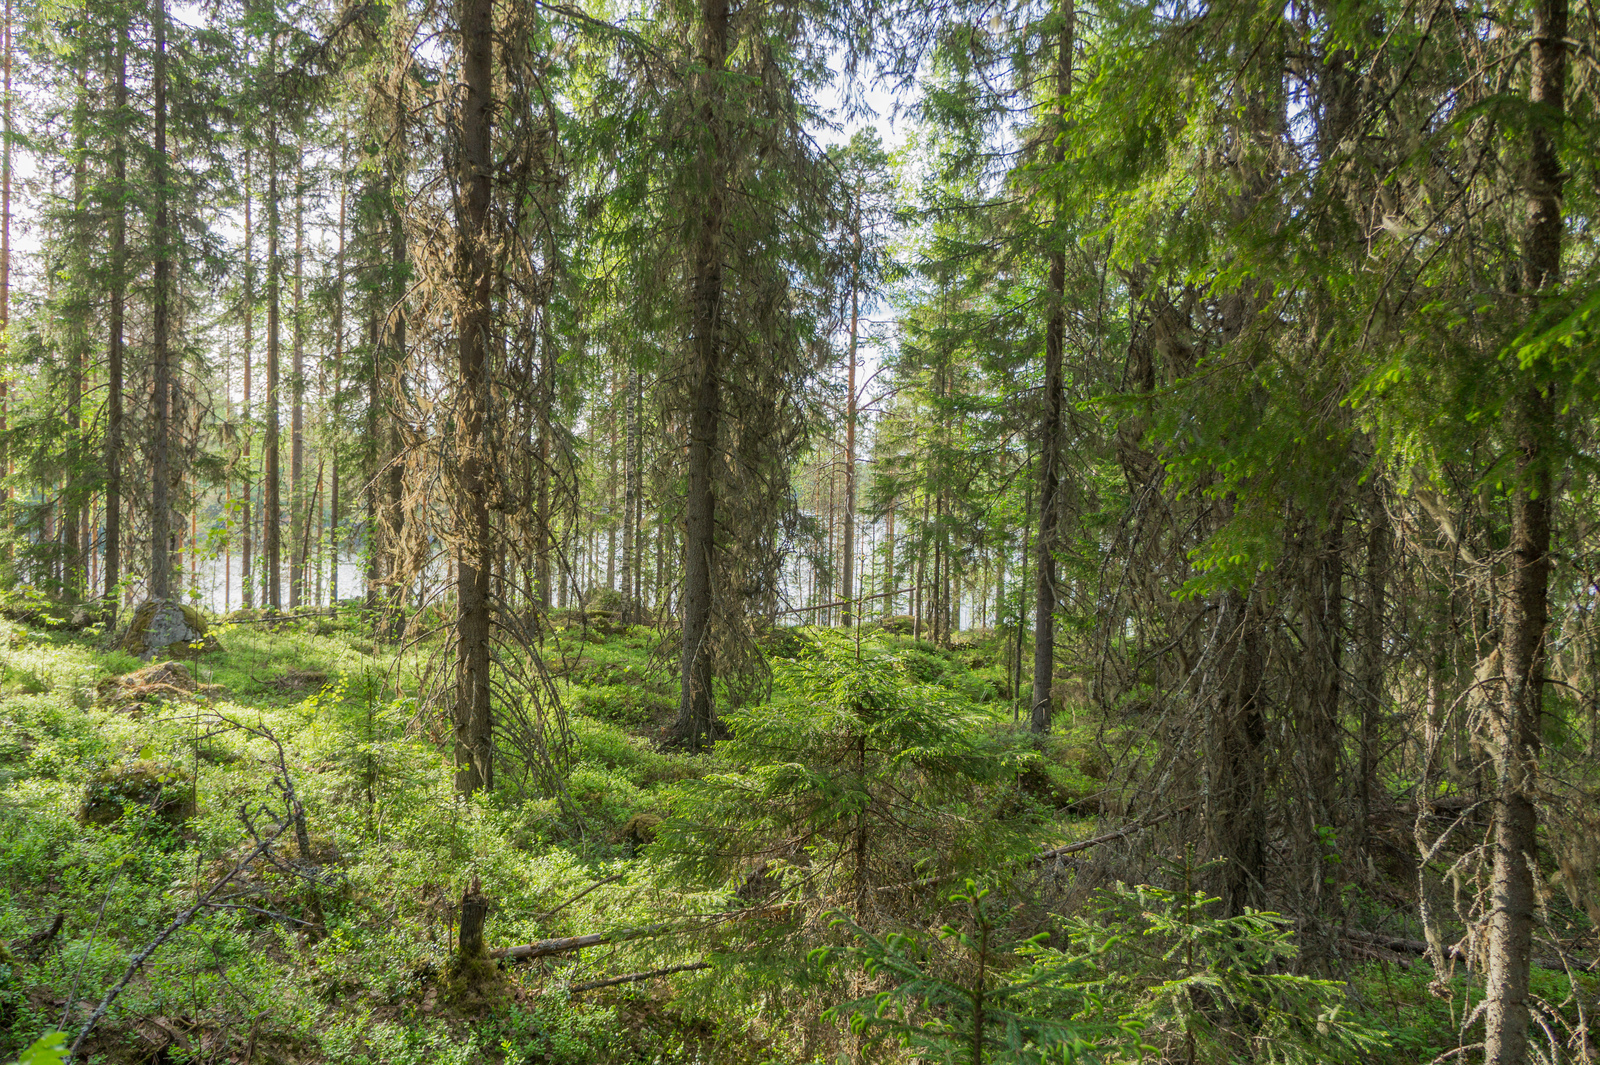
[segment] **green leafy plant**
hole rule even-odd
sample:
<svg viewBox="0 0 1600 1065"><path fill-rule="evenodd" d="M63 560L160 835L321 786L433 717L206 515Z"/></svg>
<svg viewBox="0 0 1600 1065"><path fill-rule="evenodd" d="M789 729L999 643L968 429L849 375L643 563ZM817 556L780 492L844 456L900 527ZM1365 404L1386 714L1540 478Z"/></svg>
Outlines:
<svg viewBox="0 0 1600 1065"><path fill-rule="evenodd" d="M68 1060L64 1032L49 1032L42 1036L24 1051L15 1065L63 1065Z"/></svg>

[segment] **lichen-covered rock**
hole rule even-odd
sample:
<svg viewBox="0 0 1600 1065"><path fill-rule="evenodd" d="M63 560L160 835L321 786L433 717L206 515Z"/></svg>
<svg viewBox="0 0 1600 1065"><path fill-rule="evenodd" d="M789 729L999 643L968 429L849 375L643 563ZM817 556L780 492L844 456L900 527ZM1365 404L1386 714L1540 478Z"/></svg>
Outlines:
<svg viewBox="0 0 1600 1065"><path fill-rule="evenodd" d="M154 817L176 827L194 814L192 781L183 770L148 759L141 760L108 768L92 777L86 788L78 818L85 823L103 826L113 824L126 813L148 808Z"/></svg>
<svg viewBox="0 0 1600 1065"><path fill-rule="evenodd" d="M148 660L157 654L185 658L221 650L221 644L208 632L209 626L197 609L172 600L147 600L137 608L121 643L122 650Z"/></svg>

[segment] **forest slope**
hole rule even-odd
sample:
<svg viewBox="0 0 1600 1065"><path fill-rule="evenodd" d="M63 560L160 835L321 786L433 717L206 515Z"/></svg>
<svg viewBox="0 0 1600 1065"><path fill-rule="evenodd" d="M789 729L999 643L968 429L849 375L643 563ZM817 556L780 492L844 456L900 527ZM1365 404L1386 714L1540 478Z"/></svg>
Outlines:
<svg viewBox="0 0 1600 1065"><path fill-rule="evenodd" d="M1041 863L1036 854L1131 824L1111 798L1103 756L1118 726L1079 707L1075 726L1037 746L1014 726L1001 640L974 635L951 649L871 631L860 644L836 634L781 629L769 642L777 679L771 703L730 714L733 735L710 754L665 753L655 744L677 709L652 654L661 636L648 628L570 628L547 641L547 656L568 710L573 752L562 796L455 796L441 724L416 707L412 656L401 665L352 618L266 626L250 620L219 627L224 650L173 669L98 650L94 638L7 623L0 644L0 938L12 943L0 969L0 1052L15 1056L40 1032L59 1026L74 1037L138 952L232 871L233 878L135 974L81 1048L90 1061L535 1062L896 1060L919 1042L955 1050L972 1018L937 990L974 986L982 962L995 1014L979 1024L986 1060L1015 1060L1000 1012L1037 1047L1070 1038L1131 1061L1140 1042L1179 1054L1197 1038L1222 1060L1252 1060L1263 1039L1300 1060L1428 1061L1451 1044L1476 992L1464 969L1440 984L1427 964L1355 936L1334 939L1315 965L1298 966L1295 930L1267 919L1225 926L1180 892L1114 888L1121 838ZM599 933L605 942L464 977L452 954L461 897L475 881L489 901L490 948ZM899 985L909 1027L848 1026L826 1010ZM1381 879L1360 889L1348 912L1393 935L1414 927L1384 901L1410 889ZM1537 988L1555 1001L1593 981L1541 972ZM1206 1000L1162 995L1163 981L1197 981ZM944 923L991 939L982 949L935 934ZM1187 878L1181 846L1166 856L1168 884ZM1349 980L1331 986L1294 976L1302 970ZM304 808L303 840L283 787ZM981 904L950 896L988 888Z"/></svg>

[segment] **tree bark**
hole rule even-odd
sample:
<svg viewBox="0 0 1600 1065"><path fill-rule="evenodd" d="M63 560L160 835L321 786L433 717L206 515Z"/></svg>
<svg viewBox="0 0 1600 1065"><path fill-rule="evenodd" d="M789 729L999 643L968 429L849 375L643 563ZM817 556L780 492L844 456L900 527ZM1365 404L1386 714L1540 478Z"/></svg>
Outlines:
<svg viewBox="0 0 1600 1065"><path fill-rule="evenodd" d="M337 248L335 264L334 304L332 309L333 350L333 370L334 376L331 403L332 417L330 459L331 470L330 509L328 524L328 543L330 564L329 581L329 601L331 614L337 612L339 597L339 541L340 481L338 455L338 440L340 429L342 376L344 349L344 325L347 189L341 182L337 229ZM340 162L346 165L348 152L344 151Z"/></svg>
<svg viewBox="0 0 1600 1065"><path fill-rule="evenodd" d="M280 378L280 283L281 265L278 252L279 227L277 126L275 121L268 124L267 138L268 170L267 208L267 242L266 403L263 454L264 467L263 538L267 586L263 606L282 610L281 566ZM271 52L275 66L276 40L274 36Z"/></svg>
<svg viewBox="0 0 1600 1065"><path fill-rule="evenodd" d="M251 448L253 327L255 307L252 216L253 185L252 176L252 154L248 150L245 154L244 199L244 291L242 353L243 367L241 422L242 443L240 524L242 528L241 563L241 601L244 609L254 606L253 571L253 541Z"/></svg>
<svg viewBox="0 0 1600 1065"><path fill-rule="evenodd" d="M1497 795L1488 942L1484 1062L1488 1065L1521 1065L1528 1060L1528 998L1533 929L1537 905L1534 865L1538 848L1536 794L1541 737L1550 573L1552 457L1544 437L1557 412L1550 393L1532 382L1512 402L1518 482L1512 496L1511 571L1503 609L1504 697L1495 706L1489 724L1494 742ZM1567 0L1538 0L1533 7L1530 94L1532 130L1527 175L1527 229L1524 237L1522 280L1531 318L1540 314L1542 293L1559 284L1564 224L1560 203L1564 179L1553 133L1565 111Z"/></svg>
<svg viewBox="0 0 1600 1065"><path fill-rule="evenodd" d="M851 289L851 311L849 332L844 460L844 490L841 581L841 597L846 603L842 613L845 627L853 627L858 621L854 602L856 595L855 552L857 380L859 317L860 262L862 254L861 214L857 203L854 239L854 259Z"/></svg>
<svg viewBox="0 0 1600 1065"><path fill-rule="evenodd" d="M0 145L0 340L9 354L10 341L9 324L10 319L11 257L12 145L13 139L12 76L14 9L12 0L7 0L4 7L3 69L3 96L0 100L0 123L3 127L3 141ZM0 437L8 427L9 403L9 377L0 372ZM9 446L0 438L0 476L9 477L12 469ZM0 501L10 502L10 489L0 484Z"/></svg>
<svg viewBox="0 0 1600 1065"><path fill-rule="evenodd" d="M1222 860L1219 893L1226 916L1236 916L1263 904L1266 873L1265 824L1266 785L1263 748L1266 741L1266 722L1260 702L1264 668L1260 620L1251 596L1232 590L1221 597L1216 622L1222 629L1216 642L1222 649L1215 682L1221 687L1215 702L1212 726L1216 733L1207 744L1213 748L1212 806L1209 821L1215 855Z"/></svg>
<svg viewBox="0 0 1600 1065"><path fill-rule="evenodd" d="M685 509L680 709L674 728L676 739L689 749L701 749L710 742L716 725L712 686L712 640L711 625L715 552L715 518L714 469L718 459L721 406L722 313L725 140L720 75L727 63L729 16L728 0L701 0L701 74L698 79L701 113L699 176L703 198L694 249L690 313L691 379L695 382L691 402Z"/></svg>
<svg viewBox="0 0 1600 1065"><path fill-rule="evenodd" d="M1388 570L1389 527L1380 491L1375 481L1367 487L1367 528L1364 573L1359 604L1359 645L1357 655L1358 757L1359 763L1356 784L1358 816L1356 835L1358 847L1365 848L1375 782L1379 739L1384 703L1384 676L1386 660L1383 645L1385 613L1385 588Z"/></svg>
<svg viewBox="0 0 1600 1065"><path fill-rule="evenodd" d="M74 300L77 312L69 327L68 397L66 403L68 482L63 493L64 517L63 593L69 600L80 600L86 591L84 564L88 554L88 540L84 517L86 493L73 482L82 482L84 454L82 416L83 389L89 360L88 303L81 289ZM75 245L71 253L78 286L84 285L89 275L88 249L93 238L89 225L87 186L88 55L86 50L80 59L73 110L73 189L74 221L72 232Z"/></svg>
<svg viewBox="0 0 1600 1065"><path fill-rule="evenodd" d="M377 307L373 306L369 311L367 330L372 362L368 368L365 463L367 506L366 535L366 579L365 610L375 614L380 604L381 559L383 551L381 467L382 463L382 449L380 445L380 383L381 361L380 345L381 329Z"/></svg>
<svg viewBox="0 0 1600 1065"><path fill-rule="evenodd" d="M306 527L310 518L305 500L304 467L304 395L305 391L303 294L304 238L303 171L298 163L295 169L295 202L294 211L295 245L292 287L291 361L290 494L290 539L289 608L296 611L303 603L306 566Z"/></svg>
<svg viewBox="0 0 1600 1065"><path fill-rule="evenodd" d="M553 543L551 486L554 430L550 415L554 403L556 354L553 339L548 330L541 330L539 336L540 349L539 382L538 436L537 443L534 536L536 598L541 609L548 611L553 604L551 553Z"/></svg>
<svg viewBox="0 0 1600 1065"><path fill-rule="evenodd" d="M462 72L465 91L458 119L459 167L457 201L461 311L458 341L457 532L456 704L454 709L456 790L463 795L493 788L492 717L490 699L490 586L492 543L485 461L488 390L486 364L491 324L493 280L488 228L492 173L491 140L493 44L493 0L458 0Z"/></svg>
<svg viewBox="0 0 1600 1065"><path fill-rule="evenodd" d="M121 599L121 472L123 460L124 339L126 291L126 146L123 120L128 98L126 67L128 40L126 24L118 24L114 82L112 89L112 110L117 123L111 150L112 188L115 204L111 216L111 286L108 315L108 407L105 452L105 540L104 595L111 617L115 618Z"/></svg>
<svg viewBox="0 0 1600 1065"><path fill-rule="evenodd" d="M456 957L453 966L457 973L467 969L475 962L480 962L490 957L484 935L484 930L490 907L490 899L482 894L480 879L475 877L464 891L459 908L459 932Z"/></svg>
<svg viewBox="0 0 1600 1065"><path fill-rule="evenodd" d="M164 0L156 0L151 12L154 41L153 104L154 113L155 205L152 236L155 246L152 286L152 399L155 427L152 447L151 550L149 585L151 598L162 600L171 596L171 531L169 494L171 485L171 424L170 340L172 271L167 194L166 33Z"/></svg>
<svg viewBox="0 0 1600 1065"><path fill-rule="evenodd" d="M403 506L404 472L400 460L402 444L398 415L391 410L385 421L383 438L386 442L387 470L383 477L382 497L385 516L383 523L383 566L388 582L385 611L392 629L399 627L407 589L400 581L400 552L403 546L405 519ZM387 343L375 352L375 373L402 375L408 354L408 324L404 302L408 259L403 221L396 206L393 193L394 174L386 170L384 203L389 222L389 264L391 272L392 320L384 325ZM383 351L388 351L388 366L383 363Z"/></svg>
<svg viewBox="0 0 1600 1065"><path fill-rule="evenodd" d="M1051 727L1054 666L1054 614L1059 600L1055 556L1059 543L1060 502L1059 497L1064 389L1063 374L1065 331L1065 259L1064 236L1058 233L1051 238L1045 352L1044 408L1040 434L1040 465L1039 528L1036 544L1036 588L1033 681L1030 727L1035 734L1048 733ZM1057 101L1054 126L1058 137L1064 133L1064 99L1071 87L1075 21L1074 0L1062 0L1056 79ZM1064 145L1058 143L1050 153L1057 166L1064 162ZM1058 196L1056 223L1060 222L1061 206Z"/></svg>
<svg viewBox="0 0 1600 1065"><path fill-rule="evenodd" d="M621 577L621 589L623 601L622 624L636 624L641 620L640 599L643 580L638 557L641 531L639 519L640 495L638 451L640 432L639 422L640 376L636 366L629 366L625 398L623 554Z"/></svg>

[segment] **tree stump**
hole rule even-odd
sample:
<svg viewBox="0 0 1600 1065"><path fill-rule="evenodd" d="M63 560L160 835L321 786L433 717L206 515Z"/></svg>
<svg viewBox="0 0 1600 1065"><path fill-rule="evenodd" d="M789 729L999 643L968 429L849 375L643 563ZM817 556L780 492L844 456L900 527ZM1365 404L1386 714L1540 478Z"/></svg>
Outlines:
<svg viewBox="0 0 1600 1065"><path fill-rule="evenodd" d="M481 893L481 880L475 876L469 887L464 891L460 905L459 938L457 961L458 965L487 955L483 932L489 908L489 899Z"/></svg>
<svg viewBox="0 0 1600 1065"><path fill-rule="evenodd" d="M492 900L482 893L480 880L476 875L463 894L459 910L459 934L456 952L449 973L448 998L455 1007L465 1013L475 1012L495 1005L505 996L505 979L497 964L489 955L484 935L484 928Z"/></svg>

